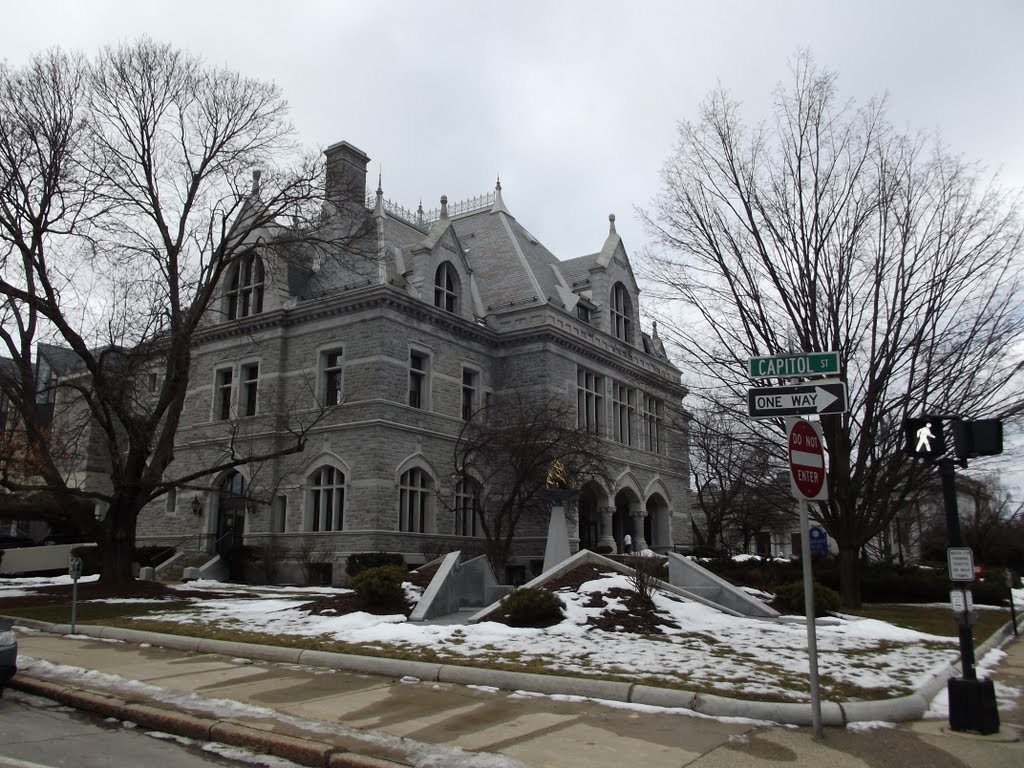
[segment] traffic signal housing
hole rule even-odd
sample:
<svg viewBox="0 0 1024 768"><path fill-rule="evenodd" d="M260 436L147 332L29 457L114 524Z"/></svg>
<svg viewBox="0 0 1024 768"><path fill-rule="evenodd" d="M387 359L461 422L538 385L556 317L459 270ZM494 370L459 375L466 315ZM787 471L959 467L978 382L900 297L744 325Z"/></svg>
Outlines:
<svg viewBox="0 0 1024 768"><path fill-rule="evenodd" d="M975 458L979 456L996 455L1002 453L1003 447L1003 425L1001 420L995 419L985 419L983 420L972 420L956 421L952 423L954 450L958 458L963 459Z"/></svg>

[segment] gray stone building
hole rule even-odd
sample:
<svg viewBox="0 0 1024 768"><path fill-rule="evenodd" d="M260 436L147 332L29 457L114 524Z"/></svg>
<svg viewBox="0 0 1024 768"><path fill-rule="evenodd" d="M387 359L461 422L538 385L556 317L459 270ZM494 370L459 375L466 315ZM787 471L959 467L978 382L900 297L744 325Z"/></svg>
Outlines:
<svg viewBox="0 0 1024 768"><path fill-rule="evenodd" d="M342 264L310 255L281 259L269 231L224 283L220 305L199 338L172 469L177 478L236 451L269 452L289 440L289 430L309 430L303 452L243 466L149 505L140 517L138 543L168 543L213 552L241 543L276 544L287 562L304 546L330 553L336 583L342 580L344 556L356 552L399 551L412 564L446 550L479 547L471 503L473 489L452 482L453 445L467 415L491 397L518 389L560 395L575 404L580 424L604 438L614 468L611 486L591 481L582 488L570 528L571 546L620 551L625 532L638 544L661 552L691 544L687 438L678 418L685 391L658 338L640 331L639 290L613 215L599 251L559 261L505 207L499 182L493 194L451 206L443 196L438 211L406 210L385 200L381 188L366 196L367 155L345 141L328 148L328 190L335 213L369 218L371 247ZM537 525L518 532L509 578L519 578L540 567L546 529Z"/></svg>

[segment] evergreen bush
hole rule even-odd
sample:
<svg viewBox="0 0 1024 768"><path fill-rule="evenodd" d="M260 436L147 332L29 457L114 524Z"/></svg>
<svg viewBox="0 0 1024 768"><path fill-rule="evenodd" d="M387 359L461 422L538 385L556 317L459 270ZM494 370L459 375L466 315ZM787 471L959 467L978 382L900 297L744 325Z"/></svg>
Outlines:
<svg viewBox="0 0 1024 768"><path fill-rule="evenodd" d="M382 565L362 570L349 580L349 585L364 602L370 606L389 605L404 600L403 582L407 579L408 570L404 564L390 564Z"/></svg>
<svg viewBox="0 0 1024 768"><path fill-rule="evenodd" d="M546 627L560 622L564 617L564 603L558 595L548 590L540 588L521 588L513 591L500 602L509 625L515 627Z"/></svg>
<svg viewBox="0 0 1024 768"><path fill-rule="evenodd" d="M805 615L805 609L803 581L787 583L778 588L775 593L775 603L779 609L786 613ZM840 598L837 592L815 581L813 585L814 597L814 611L816 617L827 615L839 609L840 605Z"/></svg>
<svg viewBox="0 0 1024 768"><path fill-rule="evenodd" d="M346 574L351 578L368 569L387 565L406 566L403 554L387 552L371 552L369 553L356 553L348 556L346 563Z"/></svg>

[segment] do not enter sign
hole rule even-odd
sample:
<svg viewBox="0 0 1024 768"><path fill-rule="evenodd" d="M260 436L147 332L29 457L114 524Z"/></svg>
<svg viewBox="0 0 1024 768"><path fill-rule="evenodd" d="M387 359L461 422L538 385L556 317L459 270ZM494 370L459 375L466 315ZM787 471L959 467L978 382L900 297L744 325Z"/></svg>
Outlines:
<svg viewBox="0 0 1024 768"><path fill-rule="evenodd" d="M792 489L795 496L811 500L821 500L827 498L824 446L820 430L817 424L801 419L791 421L788 430L788 447Z"/></svg>

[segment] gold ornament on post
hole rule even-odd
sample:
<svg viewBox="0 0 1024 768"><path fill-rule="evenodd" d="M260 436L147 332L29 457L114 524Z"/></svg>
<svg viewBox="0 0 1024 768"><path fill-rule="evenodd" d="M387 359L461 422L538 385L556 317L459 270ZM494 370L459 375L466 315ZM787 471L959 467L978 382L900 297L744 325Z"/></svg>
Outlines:
<svg viewBox="0 0 1024 768"><path fill-rule="evenodd" d="M560 489L569 489L569 480L565 466L561 461L556 459L552 463L546 478L546 488L551 490Z"/></svg>

